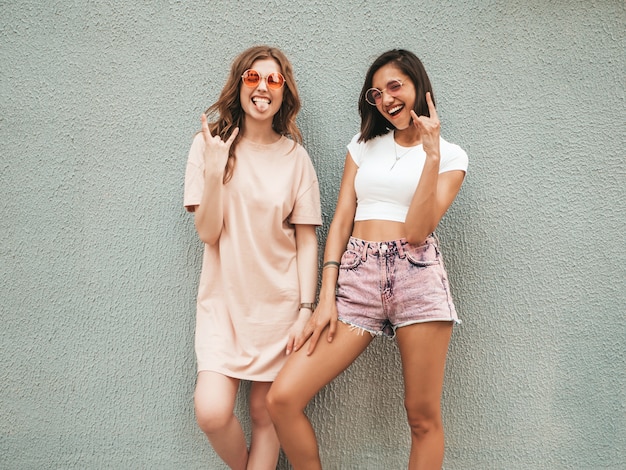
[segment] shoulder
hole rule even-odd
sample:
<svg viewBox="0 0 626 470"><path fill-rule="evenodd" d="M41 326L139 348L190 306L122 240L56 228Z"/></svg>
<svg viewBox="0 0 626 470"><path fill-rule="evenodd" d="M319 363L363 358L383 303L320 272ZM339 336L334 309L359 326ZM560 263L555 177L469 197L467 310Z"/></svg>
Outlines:
<svg viewBox="0 0 626 470"><path fill-rule="evenodd" d="M284 136L281 140L281 144L284 151L287 155L292 156L298 160L306 161L310 161L310 157L307 151L304 146L288 137Z"/></svg>
<svg viewBox="0 0 626 470"><path fill-rule="evenodd" d="M360 166L360 163L362 156L364 146L365 142L358 142L361 134L357 133L350 141L347 146L348 151L352 159L357 166Z"/></svg>
<svg viewBox="0 0 626 470"><path fill-rule="evenodd" d="M284 138L289 148L293 148L294 151L299 155L304 155L308 156L308 153L304 146L288 137Z"/></svg>
<svg viewBox="0 0 626 470"><path fill-rule="evenodd" d="M200 166L201 163L203 163L203 155L205 147L205 144L203 136L201 132L199 132L194 135L188 157L188 162Z"/></svg>
<svg viewBox="0 0 626 470"><path fill-rule="evenodd" d="M386 145L387 141L393 138L393 134L390 131L389 133L373 138L367 141L359 141L361 134L357 133L351 140L347 147L353 159L358 166L366 154L375 151L376 152L380 145Z"/></svg>
<svg viewBox="0 0 626 470"><path fill-rule="evenodd" d="M450 169L461 169L466 170L468 165L468 156L464 149L458 145L450 142L441 137L440 140L441 164L442 167L450 167Z"/></svg>
<svg viewBox="0 0 626 470"><path fill-rule="evenodd" d="M358 141L361 137L361 133L355 134L348 145L349 146L361 146L363 147L376 145L382 142L388 141L393 138L393 132L389 132L382 135L377 136L366 141Z"/></svg>
<svg viewBox="0 0 626 470"><path fill-rule="evenodd" d="M197 147L199 147L204 148L205 142L204 143L204 138L202 134L202 132L198 132L193 136L192 143L192 148Z"/></svg>
<svg viewBox="0 0 626 470"><path fill-rule="evenodd" d="M446 140L442 137L440 137L440 146L442 150L448 153L453 154L466 154L466 152L458 145L450 142Z"/></svg>
<svg viewBox="0 0 626 470"><path fill-rule="evenodd" d="M285 137L280 141L285 157L291 162L289 165L295 172L304 175L308 178L317 179L315 168L308 152L304 146L287 137Z"/></svg>
<svg viewBox="0 0 626 470"><path fill-rule="evenodd" d="M358 142L361 136L361 135L360 131L359 133L355 134L350 141L348 145L358 144L360 142Z"/></svg>

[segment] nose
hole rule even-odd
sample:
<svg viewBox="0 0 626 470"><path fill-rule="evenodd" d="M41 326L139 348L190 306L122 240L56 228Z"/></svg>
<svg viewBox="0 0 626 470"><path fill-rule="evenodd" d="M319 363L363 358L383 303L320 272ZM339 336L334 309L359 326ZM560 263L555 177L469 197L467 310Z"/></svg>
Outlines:
<svg viewBox="0 0 626 470"><path fill-rule="evenodd" d="M391 94L386 91L385 90L382 94L382 104L385 105L389 104L393 102L394 98Z"/></svg>
<svg viewBox="0 0 626 470"><path fill-rule="evenodd" d="M261 78L258 85L257 84L257 89L260 90L267 91L267 77L261 77Z"/></svg>

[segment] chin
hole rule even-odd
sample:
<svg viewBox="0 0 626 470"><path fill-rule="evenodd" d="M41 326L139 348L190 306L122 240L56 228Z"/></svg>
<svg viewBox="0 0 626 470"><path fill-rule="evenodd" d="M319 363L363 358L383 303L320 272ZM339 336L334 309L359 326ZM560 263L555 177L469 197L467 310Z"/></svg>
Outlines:
<svg viewBox="0 0 626 470"><path fill-rule="evenodd" d="M410 122L408 123L400 122L396 122L390 121L393 126L396 130L402 131L408 129L410 126Z"/></svg>

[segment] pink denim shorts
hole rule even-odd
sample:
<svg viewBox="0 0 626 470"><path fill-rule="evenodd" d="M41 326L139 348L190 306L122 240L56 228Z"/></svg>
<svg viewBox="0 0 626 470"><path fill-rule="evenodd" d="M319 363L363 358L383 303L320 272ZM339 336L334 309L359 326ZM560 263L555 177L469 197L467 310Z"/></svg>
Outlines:
<svg viewBox="0 0 626 470"><path fill-rule="evenodd" d="M433 233L422 245L411 245L404 239L385 242L371 242L351 237L341 259L338 280L336 302L339 320L347 324L375 335L395 336L396 328L417 323L436 321L451 321L460 324L451 295L446 271L436 238Z"/></svg>

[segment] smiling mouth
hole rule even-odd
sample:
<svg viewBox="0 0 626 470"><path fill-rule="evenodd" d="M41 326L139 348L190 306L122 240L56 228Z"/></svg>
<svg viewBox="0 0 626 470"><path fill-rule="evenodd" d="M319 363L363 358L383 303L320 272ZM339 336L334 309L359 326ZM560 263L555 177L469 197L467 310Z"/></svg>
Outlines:
<svg viewBox="0 0 626 470"><path fill-rule="evenodd" d="M404 107L404 105L398 105L391 108L387 111L389 115L394 116L401 112Z"/></svg>

